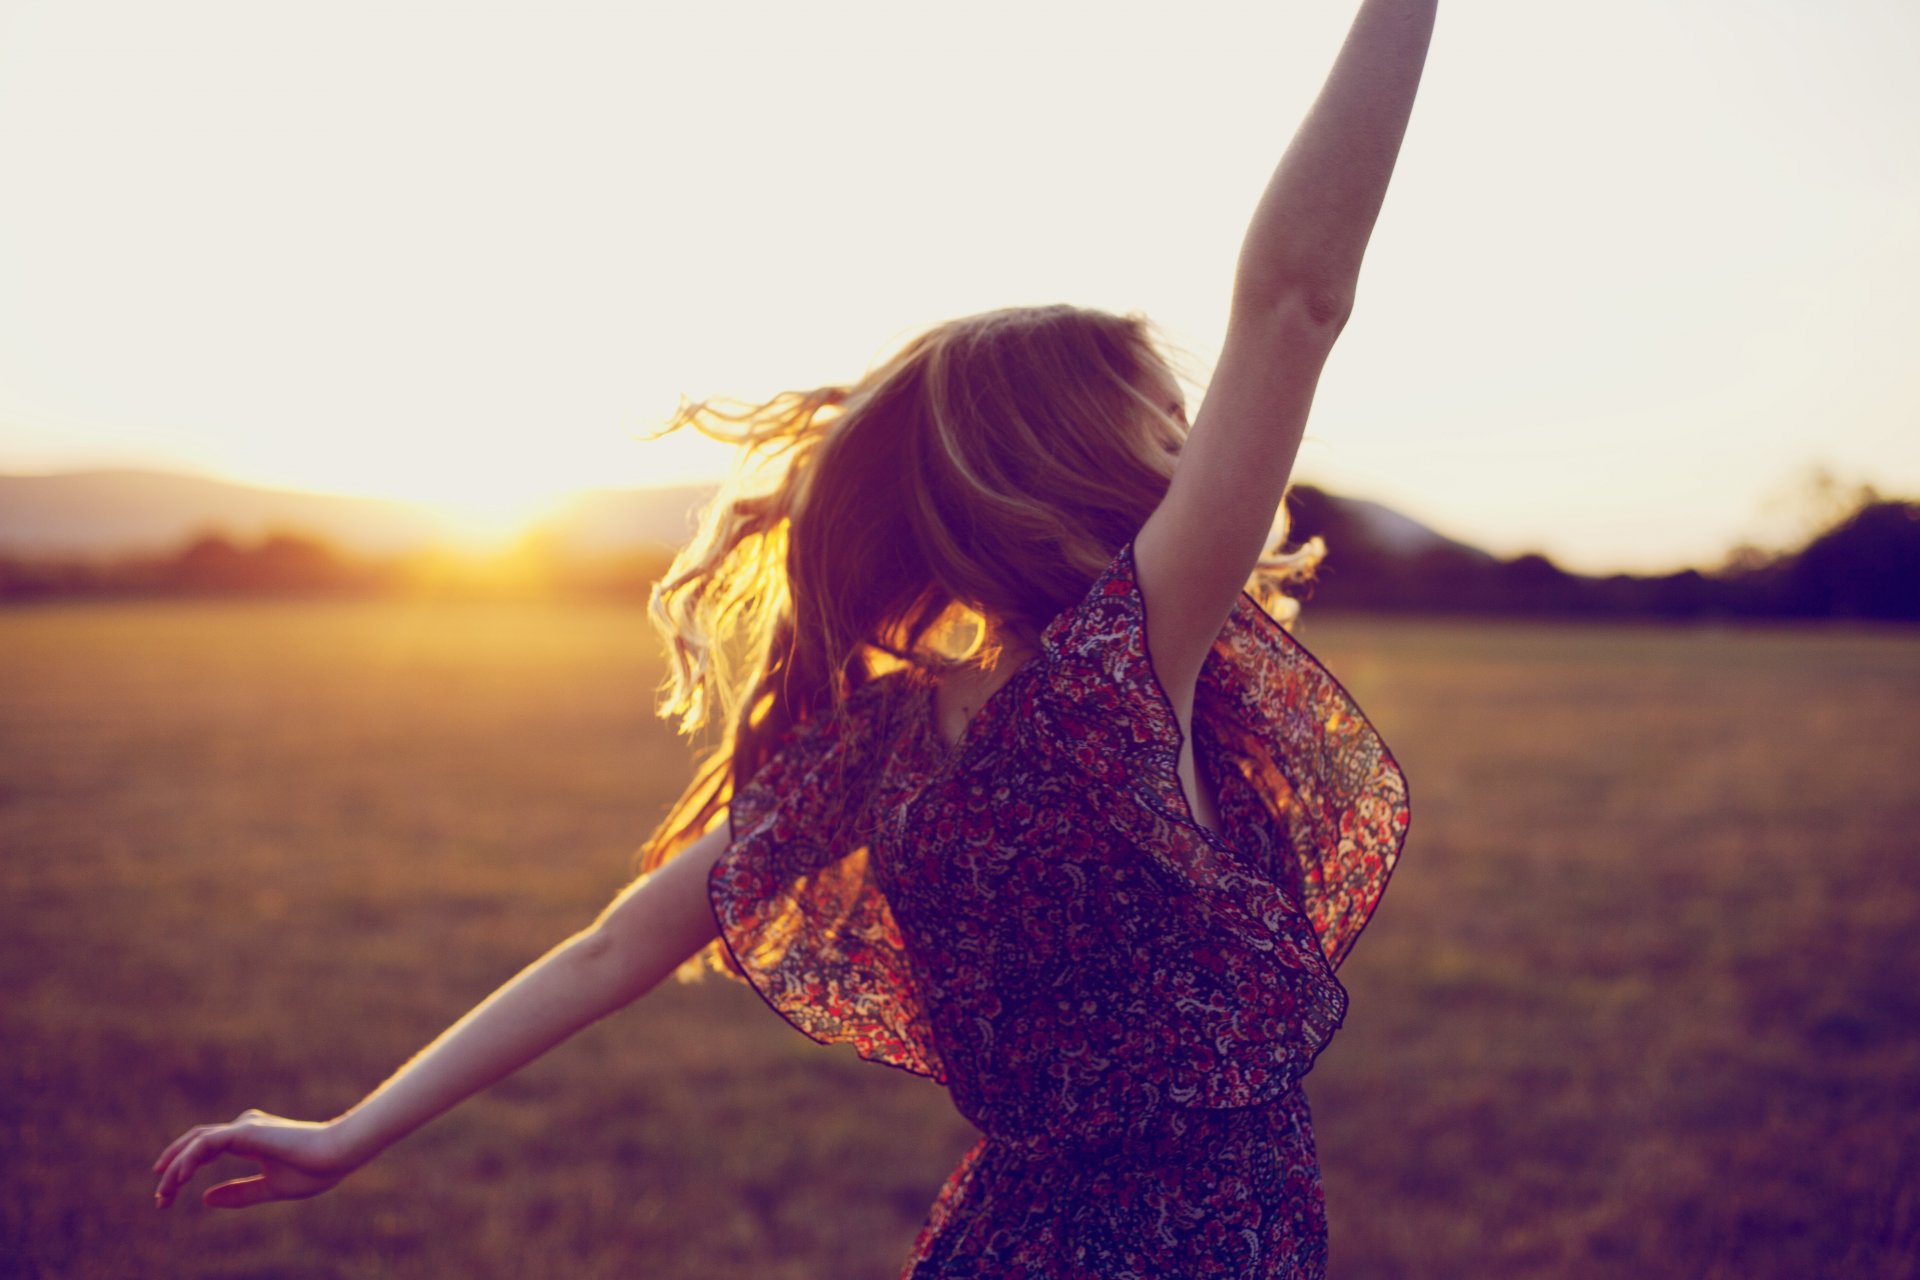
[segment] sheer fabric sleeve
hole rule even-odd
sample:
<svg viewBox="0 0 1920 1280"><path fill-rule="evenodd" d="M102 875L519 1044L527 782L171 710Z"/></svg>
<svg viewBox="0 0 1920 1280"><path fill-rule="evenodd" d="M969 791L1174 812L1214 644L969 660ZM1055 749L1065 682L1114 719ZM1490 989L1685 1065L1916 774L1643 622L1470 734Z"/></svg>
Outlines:
<svg viewBox="0 0 1920 1280"><path fill-rule="evenodd" d="M709 872L708 895L732 975L744 979L772 1008L801 1032L823 1044L848 1043L864 1058L944 1081L945 1076L915 984L898 925L874 877L865 831L886 690L878 680L853 694L844 723L826 719L800 726L730 803L731 843Z"/></svg>
<svg viewBox="0 0 1920 1280"><path fill-rule="evenodd" d="M1350 950L1383 893L1411 825L1405 774L1357 703L1312 654L1244 593L1237 602L1201 671L1194 714L1225 747L1262 802L1273 841L1293 865L1244 863L1238 869L1283 884L1306 911L1325 957L1336 967ZM1136 774L1143 801L1200 832L1178 781L1177 764L1182 738L1178 719L1152 668L1146 641L1146 612L1129 543L1095 581L1083 602L1052 621L1043 638L1056 700L1076 734L1076 757L1091 774L1119 787Z"/></svg>
<svg viewBox="0 0 1920 1280"><path fill-rule="evenodd" d="M1409 782L1388 747L1354 699L1314 656L1248 596L1240 597L1202 671L1196 702L1265 809L1273 842L1292 863L1275 871L1289 881L1308 913L1326 956L1336 967L1345 959L1377 906L1403 850L1411 819Z"/></svg>
<svg viewBox="0 0 1920 1280"><path fill-rule="evenodd" d="M1351 939L1344 927L1353 901L1301 895L1302 884L1358 887L1334 870L1368 854L1346 806L1329 815L1337 838L1324 847L1298 842L1290 820L1268 844L1303 851L1317 863L1312 874L1274 867L1250 847L1233 843L1196 823L1176 770L1184 736L1170 700L1152 668L1146 640L1146 611L1128 544L1096 580L1081 603L1060 614L1043 633L1044 685L1053 736L1088 781L1089 804L1150 863L1166 891L1148 927L1159 937L1147 1034L1167 1074L1170 1092L1198 1106L1239 1107L1270 1098L1305 1074L1345 1017L1347 997L1332 970ZM1246 691L1242 685L1290 672L1288 641L1258 632L1259 660L1245 660L1240 629L1257 625L1242 613L1251 608L1282 638L1281 628L1244 597L1207 664L1216 670L1202 681L1210 707L1227 708L1226 692L1291 724L1310 716L1328 719L1312 691L1295 682ZM1338 772L1340 739L1322 734L1304 745L1283 726L1260 725L1286 796L1261 799L1269 816L1311 794L1316 802L1342 804L1318 779ZM1380 859L1373 897L1391 860ZM1405 830L1389 819L1383 835Z"/></svg>

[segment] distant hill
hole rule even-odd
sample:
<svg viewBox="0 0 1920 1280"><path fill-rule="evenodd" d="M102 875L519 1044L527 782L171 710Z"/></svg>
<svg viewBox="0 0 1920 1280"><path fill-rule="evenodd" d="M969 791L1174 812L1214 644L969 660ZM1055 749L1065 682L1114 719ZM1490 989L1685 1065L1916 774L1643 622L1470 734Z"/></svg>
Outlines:
<svg viewBox="0 0 1920 1280"><path fill-rule="evenodd" d="M1291 540L1295 543L1317 535L1325 538L1331 547L1337 541L1349 556L1360 555L1379 560L1413 561L1436 555L1459 557L1463 561L1483 565L1497 564L1497 558L1489 552L1445 536L1402 513L1377 502L1334 495L1309 484L1297 484L1290 489L1287 502Z"/></svg>
<svg viewBox="0 0 1920 1280"><path fill-rule="evenodd" d="M151 470L102 470L31 476L0 476L0 555L89 557L166 552L203 533L217 530L233 538L256 539L280 530L320 538L348 552L375 555L398 554L454 539L444 519L425 506L400 501L328 495L251 486L202 477ZM543 524L551 538L567 549L604 552L644 544L677 544L688 537L690 512L711 490L695 487L590 491L579 495Z"/></svg>
<svg viewBox="0 0 1920 1280"><path fill-rule="evenodd" d="M1308 592L1315 605L1358 608L1447 607L1470 584L1484 584L1500 575L1504 564L1493 554L1445 536L1379 503L1336 496L1310 485L1294 485L1287 498L1290 544L1302 543L1314 537L1323 538L1328 551Z"/></svg>

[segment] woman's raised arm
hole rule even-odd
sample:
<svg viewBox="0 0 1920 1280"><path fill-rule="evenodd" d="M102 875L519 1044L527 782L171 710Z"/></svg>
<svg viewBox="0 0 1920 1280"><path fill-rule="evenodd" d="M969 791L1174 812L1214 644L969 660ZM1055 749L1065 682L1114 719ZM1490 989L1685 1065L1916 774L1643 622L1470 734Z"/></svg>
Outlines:
<svg viewBox="0 0 1920 1280"><path fill-rule="evenodd" d="M319 1194L413 1130L533 1060L578 1031L642 996L716 935L706 890L708 872L729 841L724 823L670 862L626 888L591 926L563 942L494 992L358 1104L329 1123L298 1122L251 1110L228 1124L196 1126L170 1144L155 1163L157 1206L166 1207L201 1165L227 1153L256 1160L262 1172L209 1189L206 1204L231 1208Z"/></svg>
<svg viewBox="0 0 1920 1280"><path fill-rule="evenodd" d="M1384 199L1417 91L1435 16L1436 0L1365 0L1319 97L1282 157L1257 207L1241 249L1223 352L1165 498L1135 539L1136 568L1149 611L1149 640L1156 672L1178 706L1189 700L1198 670L1262 551L1287 483L1323 364L1350 312L1363 255Z"/></svg>

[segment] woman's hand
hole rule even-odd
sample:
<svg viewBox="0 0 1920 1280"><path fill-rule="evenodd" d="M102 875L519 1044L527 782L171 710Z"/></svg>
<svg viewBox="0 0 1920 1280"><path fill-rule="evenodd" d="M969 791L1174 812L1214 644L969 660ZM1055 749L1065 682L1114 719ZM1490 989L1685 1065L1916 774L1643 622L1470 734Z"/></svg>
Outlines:
<svg viewBox="0 0 1920 1280"><path fill-rule="evenodd" d="M271 1201L311 1197L332 1188L358 1166L334 1124L290 1120L249 1109L229 1124L195 1126L177 1138L163 1151L153 1168L160 1178L155 1194L156 1208L166 1208L201 1166L223 1155L237 1155L257 1162L260 1173L219 1184L207 1190L202 1201L210 1207L239 1208Z"/></svg>

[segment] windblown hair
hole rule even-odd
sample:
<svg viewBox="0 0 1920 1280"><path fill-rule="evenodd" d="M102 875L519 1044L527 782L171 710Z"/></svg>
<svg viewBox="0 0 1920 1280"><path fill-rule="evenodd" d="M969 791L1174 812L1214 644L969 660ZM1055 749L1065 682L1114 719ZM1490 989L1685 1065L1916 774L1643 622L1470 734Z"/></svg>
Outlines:
<svg viewBox="0 0 1920 1280"><path fill-rule="evenodd" d="M641 870L658 868L724 818L731 796L754 776L793 727L839 713L855 688L903 664L934 674L994 657L985 651L983 618L1032 643L1059 612L1076 601L1163 499L1187 426L1143 385L1169 369L1144 319L1064 306L999 310L950 321L921 334L855 384L784 393L761 405L706 401L684 404L665 430L687 427L742 448L741 466L703 513L696 535L652 592L651 613L667 642L669 669L658 710L688 734L719 726L724 735L640 853ZM1299 608L1279 587L1309 578L1324 549L1317 538L1292 553L1262 558L1249 589L1285 623ZM706 950L714 967L733 967L717 943ZM680 971L684 979L701 971L697 956Z"/></svg>

